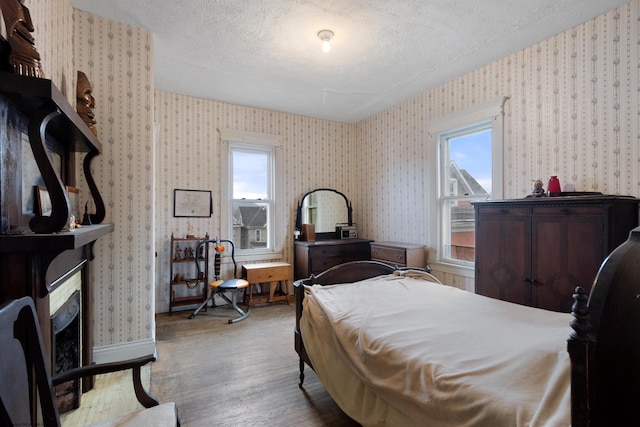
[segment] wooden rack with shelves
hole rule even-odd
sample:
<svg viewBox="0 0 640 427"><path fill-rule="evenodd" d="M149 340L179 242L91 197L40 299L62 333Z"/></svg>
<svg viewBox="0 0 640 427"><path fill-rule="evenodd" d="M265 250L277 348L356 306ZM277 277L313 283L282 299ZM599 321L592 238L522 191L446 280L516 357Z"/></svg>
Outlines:
<svg viewBox="0 0 640 427"><path fill-rule="evenodd" d="M203 237L193 237L177 238L172 233L171 237L170 252L170 274L169 278L170 290L170 298L169 313L172 314L174 307L201 304L207 297L208 274L209 254L208 245L202 245L199 255L195 253L197 244L201 241L210 239L208 234ZM200 274L196 266L196 258L199 265Z"/></svg>

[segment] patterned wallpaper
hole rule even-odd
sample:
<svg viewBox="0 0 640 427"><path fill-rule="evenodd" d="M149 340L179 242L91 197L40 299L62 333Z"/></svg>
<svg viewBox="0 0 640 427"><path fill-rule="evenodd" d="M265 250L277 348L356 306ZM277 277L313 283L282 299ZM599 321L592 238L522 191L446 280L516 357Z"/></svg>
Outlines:
<svg viewBox="0 0 640 427"><path fill-rule="evenodd" d="M97 346L148 339L154 335L154 308L153 289L155 281L154 254L154 200L153 99L153 40L150 32L77 11L75 15L75 60L77 69L84 71L92 83L96 105L98 136L102 144L102 155L93 160L93 173L107 208L106 222L115 224L114 233L107 238L100 239L96 245L97 256L93 269L94 282L101 285L95 287L94 295L96 307L94 328ZM81 190L87 186L81 183Z"/></svg>
<svg viewBox="0 0 640 427"><path fill-rule="evenodd" d="M504 165L504 189L506 198L522 198L531 192L533 179L541 178L545 183L550 175L558 175L562 185L573 183L577 191L598 191L607 194L640 196L638 139L640 135L638 115L639 98L640 2L636 0L584 24L451 81L357 124L357 145L367 152L357 187L352 195L363 234L375 240L395 240L425 244L431 248L435 247L436 237L429 234L425 212L426 195L430 186L425 169L430 161L426 157L427 123L431 120L505 96L511 97L505 106ZM473 280L438 271L436 266L435 272L444 282L468 289L473 289Z"/></svg>
<svg viewBox="0 0 640 427"><path fill-rule="evenodd" d="M636 0L584 24L458 78L356 124L346 124L216 102L153 90L152 34L71 9L67 1L34 0L28 3L38 31L35 35L45 71L72 99L76 68L86 71L96 92L99 135L104 154L94 161L93 169L108 206L107 221L115 223L115 234L97 243L93 277L99 285L96 294L96 343L97 347L153 339L153 312L168 310L168 243L171 233L185 234L190 222L196 234L219 235L220 192L218 127L279 135L283 136L283 191L278 196L288 204L277 226L284 245L284 261L292 261L292 235L296 204L302 195L315 187L334 187L352 199L360 236L381 240L394 240L434 246L435 236L430 236L425 215L426 194L433 185L427 179L428 121L503 96L510 96L505 108L504 188L506 198L523 197L531 191L531 180L557 174L563 184L573 183L577 189L640 196L638 96L639 78L640 0ZM215 214L209 219L172 218L173 188L212 189ZM436 270L436 274L447 283L470 290L472 280ZM73 23L73 36L68 28Z"/></svg>
<svg viewBox="0 0 640 427"><path fill-rule="evenodd" d="M232 129L282 136L282 170L278 171L282 177L282 193L276 195L276 199L285 201L285 217L275 219L280 248L284 248L284 261L292 262L293 232L297 203L304 194L314 188L326 187L339 189L347 194L352 193L354 178L349 168L351 163L346 148L353 145L353 125L234 105L165 92L157 91L155 97L156 126L158 134L157 153L156 232L157 267L156 302L159 311L168 311L169 287L170 235L183 237L191 225L195 236L203 236L208 232L211 238L220 237L220 137L217 129ZM212 190L214 215L210 218L173 218L173 191L178 189Z"/></svg>
<svg viewBox="0 0 640 427"><path fill-rule="evenodd" d="M24 3L29 9L35 29L33 34L36 48L40 54L43 70L47 79L51 79L73 106L75 103L76 73L74 69L73 42L74 31L73 14L73 9L68 1L54 1L32 0Z"/></svg>

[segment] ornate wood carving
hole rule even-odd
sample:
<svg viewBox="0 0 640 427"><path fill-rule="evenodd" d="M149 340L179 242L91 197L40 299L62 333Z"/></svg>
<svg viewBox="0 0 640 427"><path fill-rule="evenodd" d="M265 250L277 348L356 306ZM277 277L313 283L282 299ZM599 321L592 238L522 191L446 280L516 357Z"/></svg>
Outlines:
<svg viewBox="0 0 640 427"><path fill-rule="evenodd" d="M91 224L99 224L105 219L106 212L104 203L94 179L92 175L90 165L93 158L100 154L98 151L91 151L84 157L83 167L85 178L89 187L96 209L96 214L89 214L89 217Z"/></svg>
<svg viewBox="0 0 640 427"><path fill-rule="evenodd" d="M32 150L52 203L52 213L49 217L37 216L28 221L30 229L37 233L49 233L61 231L68 222L71 209L64 184L74 185L68 182L63 183L57 175L50 161L47 151L47 138L51 138L61 144L67 153L86 152L83 167L92 197L96 206L96 213L91 215L91 224L100 224L105 218L105 207L90 169L90 163L100 152L101 146L96 136L82 119L64 96L50 80L16 75L9 73L0 73L0 92L9 100L14 103L20 113L28 118L29 137Z"/></svg>
<svg viewBox="0 0 640 427"><path fill-rule="evenodd" d="M42 216L40 215L33 217L29 223L30 229L36 233L49 233L58 231L64 228L69 220L70 208L70 203L64 185L56 174L47 152L46 145L46 128L49 122L61 113L56 109L52 110L51 106L45 105L34 112L29 121L29 136L31 148L51 199L52 209L50 216Z"/></svg>
<svg viewBox="0 0 640 427"><path fill-rule="evenodd" d="M590 320L588 301L588 296L584 288L580 286L577 286L573 295L574 302L572 306L572 314L573 318L570 323L573 330L570 335L572 339L583 341L592 341L592 338L590 334L592 327Z"/></svg>

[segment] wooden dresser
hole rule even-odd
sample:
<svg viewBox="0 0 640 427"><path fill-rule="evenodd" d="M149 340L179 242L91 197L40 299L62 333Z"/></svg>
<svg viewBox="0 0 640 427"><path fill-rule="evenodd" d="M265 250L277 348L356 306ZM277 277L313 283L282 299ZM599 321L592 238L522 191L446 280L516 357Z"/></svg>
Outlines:
<svg viewBox="0 0 640 427"><path fill-rule="evenodd" d="M421 245L387 241L375 242L371 243L371 260L382 262L392 266L401 267L409 267L426 268L425 255L425 246Z"/></svg>
<svg viewBox="0 0 640 427"><path fill-rule="evenodd" d="M474 203L476 227L475 266L476 293L512 302L556 311L569 312L572 304L572 294L576 286L581 285L589 292L601 263L610 252L626 240L631 229L638 225L638 199L630 197L608 196L574 196L492 201Z"/></svg>
<svg viewBox="0 0 640 427"><path fill-rule="evenodd" d="M357 239L336 239L312 241L295 241L294 252L295 259L294 278L296 280L309 277L313 274L317 274L333 266L347 262L371 259L371 240L355 238Z"/></svg>

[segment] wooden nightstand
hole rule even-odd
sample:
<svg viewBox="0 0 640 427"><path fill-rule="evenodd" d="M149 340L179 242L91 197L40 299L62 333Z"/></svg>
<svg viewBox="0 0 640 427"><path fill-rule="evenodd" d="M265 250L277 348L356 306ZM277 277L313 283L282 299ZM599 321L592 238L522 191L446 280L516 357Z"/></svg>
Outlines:
<svg viewBox="0 0 640 427"><path fill-rule="evenodd" d="M249 292L246 298L249 307L259 304L268 302L285 301L289 304L288 297L288 282L291 278L292 274L291 265L283 262L269 262L265 263L248 264L242 266L242 277L249 282ZM267 284L269 288L268 296L263 290L259 295L254 295L254 284ZM275 293L279 283L281 292L277 295Z"/></svg>
<svg viewBox="0 0 640 427"><path fill-rule="evenodd" d="M371 260L385 263L393 266L402 267L426 268L425 255L425 246L421 245L395 242L384 241L382 242L371 242Z"/></svg>

